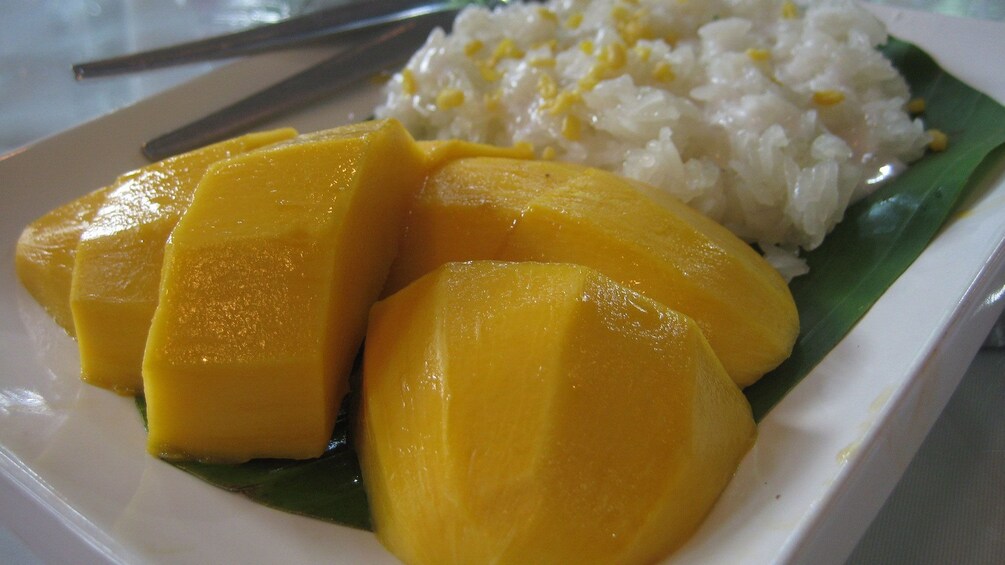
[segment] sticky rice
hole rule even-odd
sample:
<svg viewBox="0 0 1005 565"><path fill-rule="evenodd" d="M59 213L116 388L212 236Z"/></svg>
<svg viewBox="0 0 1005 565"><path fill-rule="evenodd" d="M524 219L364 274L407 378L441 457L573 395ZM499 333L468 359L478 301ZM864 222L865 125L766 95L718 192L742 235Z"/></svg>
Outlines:
<svg viewBox="0 0 1005 565"><path fill-rule="evenodd" d="M814 2L806 5L780 0L555 0L541 3L517 3L492 10L471 6L460 13L450 34L437 30L386 87L386 101L376 109L376 116L399 118L419 139L460 138L503 145L530 141L541 157L585 163L641 180L673 194L763 249L767 257L788 277L805 270L796 253L817 247L853 201L922 155L929 140L921 122L904 110L910 96L905 81L876 48L888 39L884 25L852 0Z"/></svg>

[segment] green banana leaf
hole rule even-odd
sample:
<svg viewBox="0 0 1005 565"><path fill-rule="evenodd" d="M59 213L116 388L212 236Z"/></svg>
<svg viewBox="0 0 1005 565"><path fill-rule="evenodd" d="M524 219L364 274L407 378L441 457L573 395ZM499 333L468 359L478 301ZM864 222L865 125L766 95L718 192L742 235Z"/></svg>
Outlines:
<svg viewBox="0 0 1005 565"><path fill-rule="evenodd" d="M1005 140L1005 108L944 72L931 58L914 46L893 39L884 51L907 79L914 95L926 99L925 125L947 132L950 142L948 150L925 157L892 182L848 210L843 222L829 235L824 244L806 256L811 272L792 281L791 288L800 312L801 332L791 357L784 364L745 391L758 421L797 384L846 334L903 271L917 258L948 218L972 182L981 162ZM322 457L310 461L260 460L238 465L220 465L179 461L174 465L215 485L244 494L261 503L279 509L363 529L370 529L370 516L357 459L351 443L351 426L356 398L351 394L344 405L328 448ZM142 397L136 402L145 413Z"/></svg>

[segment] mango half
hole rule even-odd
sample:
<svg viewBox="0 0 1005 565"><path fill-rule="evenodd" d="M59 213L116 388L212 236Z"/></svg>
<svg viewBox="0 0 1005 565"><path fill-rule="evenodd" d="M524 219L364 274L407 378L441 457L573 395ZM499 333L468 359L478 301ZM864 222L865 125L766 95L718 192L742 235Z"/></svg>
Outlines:
<svg viewBox="0 0 1005 565"><path fill-rule="evenodd" d="M143 380L148 412L148 450L157 456L235 462L261 457L302 459L319 456L327 445L341 400L348 388L348 375L363 338L368 312L379 294L396 251L408 200L424 178L424 155L399 122L385 121L359 124L312 134L216 163L202 178L192 203L175 228L165 249L160 294L143 359Z"/></svg>
<svg viewBox="0 0 1005 565"><path fill-rule="evenodd" d="M450 161L430 176L414 200L403 237L400 254L392 268L385 296L446 261L487 260L564 262L585 265L694 319L733 380L742 387L753 383L788 357L798 334L799 323L795 304L784 280L756 251L729 231L672 197L654 197L645 193L647 187L600 170L569 164L484 157Z"/></svg>
<svg viewBox="0 0 1005 565"><path fill-rule="evenodd" d="M390 551L409 564L524 563L649 563L667 554L684 541L706 515L755 437L755 427L746 399L725 372L694 321L588 268L572 264L476 262L447 264L376 305L371 312L365 354L357 446L377 536Z"/></svg>

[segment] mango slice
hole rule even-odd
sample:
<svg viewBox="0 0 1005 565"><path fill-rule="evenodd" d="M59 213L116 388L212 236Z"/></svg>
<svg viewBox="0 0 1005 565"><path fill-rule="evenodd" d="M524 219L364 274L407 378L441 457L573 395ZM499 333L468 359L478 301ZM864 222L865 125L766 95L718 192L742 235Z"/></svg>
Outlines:
<svg viewBox="0 0 1005 565"><path fill-rule="evenodd" d="M742 387L754 382L788 356L798 333L798 315L786 282L751 247L720 226L672 197L655 198L645 195L639 183L588 167L546 162L482 158L454 160L432 174L416 198L403 239L401 255L394 264L385 295L447 261L490 259L576 263L592 268L695 319L733 380Z"/></svg>
<svg viewBox="0 0 1005 565"><path fill-rule="evenodd" d="M122 176L110 189L104 201L82 234L75 255L70 301L81 357L81 378L86 382L125 394L133 394L142 391L141 367L146 338L157 301L164 246L171 231L190 203L197 184L210 165L222 159L293 137L296 131L287 128L242 136L161 161Z"/></svg>
<svg viewBox="0 0 1005 565"><path fill-rule="evenodd" d="M114 186L99 189L50 211L27 226L19 237L16 248L15 267L18 277L28 292L69 335L76 335L70 303L72 276L77 247L82 235Z"/></svg>
<svg viewBox="0 0 1005 565"><path fill-rule="evenodd" d="M166 248L160 296L145 350L143 377L148 413L148 450L157 456L236 462L258 457L309 458L320 455L328 442L341 399L347 391L347 377L364 335L368 309L377 299L396 249L408 202L424 176L423 155L403 127L394 121L359 124L303 137L217 163L203 177L192 203L177 225Z"/></svg>
<svg viewBox="0 0 1005 565"><path fill-rule="evenodd" d="M373 307L367 337L357 445L376 534L389 550L409 564L652 563L678 546L695 530L729 480L757 433L745 398L726 373L692 320L587 268L574 264L476 262L447 264Z"/></svg>
<svg viewBox="0 0 1005 565"><path fill-rule="evenodd" d="M583 172L580 166L556 162L527 162L490 156L482 158L462 158L450 161L431 174L412 204L402 240L399 256L393 264L383 295L388 296L424 274L447 262L499 258L511 230L522 213L534 199L562 185Z"/></svg>
<svg viewBox="0 0 1005 565"><path fill-rule="evenodd" d="M785 280L748 245L720 225L673 198L663 198L659 205L634 188L633 184L607 172L590 168L568 183L532 201L514 227L499 258L505 259L561 261L586 265L603 272L623 284L693 318L730 375L741 388L750 385L789 356L798 333L798 312Z"/></svg>

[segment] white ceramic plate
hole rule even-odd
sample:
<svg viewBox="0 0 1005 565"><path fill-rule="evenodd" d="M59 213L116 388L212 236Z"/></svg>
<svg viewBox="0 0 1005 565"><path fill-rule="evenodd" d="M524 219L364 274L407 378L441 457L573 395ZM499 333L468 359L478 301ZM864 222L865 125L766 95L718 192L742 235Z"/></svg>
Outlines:
<svg viewBox="0 0 1005 565"><path fill-rule="evenodd" d="M0 519L47 562L394 563L371 534L274 511L211 486L145 454L143 429L132 401L79 383L76 345L56 327L18 284L13 269L14 245L23 225L57 205L100 186L120 173L143 164L138 144L192 117L317 61L327 53L318 50L274 54L230 65L183 86L0 159L0 410ZM1001 158L964 208L836 349L761 423L759 440L707 521L693 539L669 560L674 563L843 562L899 477L955 387L986 332L1002 309L1005 278L1005 165ZM991 53L1005 53L1005 25L876 8L894 33L927 49L950 72L1002 102L1005 98L1005 79ZM377 98L372 84L282 121L307 132L367 117Z"/></svg>

